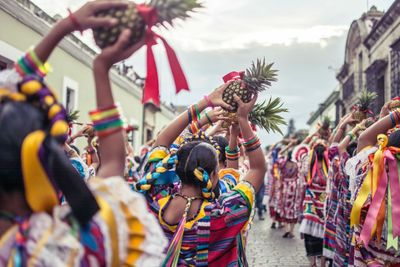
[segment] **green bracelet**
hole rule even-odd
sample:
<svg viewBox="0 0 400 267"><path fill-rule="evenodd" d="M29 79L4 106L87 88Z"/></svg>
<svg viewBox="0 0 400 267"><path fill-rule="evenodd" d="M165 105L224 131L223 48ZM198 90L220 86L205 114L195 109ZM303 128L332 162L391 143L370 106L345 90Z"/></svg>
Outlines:
<svg viewBox="0 0 400 267"><path fill-rule="evenodd" d="M213 123L207 112L205 112L205 115L210 125L213 126Z"/></svg>
<svg viewBox="0 0 400 267"><path fill-rule="evenodd" d="M201 118L201 116L199 112L197 104L194 105L195 110L198 120L202 119Z"/></svg>

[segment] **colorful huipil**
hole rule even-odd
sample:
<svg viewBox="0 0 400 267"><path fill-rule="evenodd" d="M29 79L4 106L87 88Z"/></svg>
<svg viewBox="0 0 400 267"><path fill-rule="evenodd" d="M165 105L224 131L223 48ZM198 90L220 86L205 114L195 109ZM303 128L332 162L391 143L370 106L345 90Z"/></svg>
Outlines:
<svg viewBox="0 0 400 267"><path fill-rule="evenodd" d="M280 171L280 175L282 183L282 195L281 200L280 207L278 211L283 222L290 223L296 223L298 219L298 215L296 209L296 200L298 192L298 168L296 163L292 161L286 161L281 164Z"/></svg>
<svg viewBox="0 0 400 267"><path fill-rule="evenodd" d="M281 221L281 218L279 212L279 207L281 202L282 190L282 181L279 172L279 163L275 162L273 165L272 171L272 175L273 179L272 180L270 193L269 204L270 217L274 220L277 221Z"/></svg>
<svg viewBox="0 0 400 267"><path fill-rule="evenodd" d="M349 158L349 154L346 152L340 155L339 175L341 176L340 181L338 185L338 206L336 218L335 254L333 261L333 267L344 267L348 266L349 262L350 252L350 245L351 241L350 236L350 215L352 206L350 201L351 199L351 193L349 189L349 177L345 171L345 167L347 162Z"/></svg>
<svg viewBox="0 0 400 267"><path fill-rule="evenodd" d="M298 177L297 182L298 194L296 195L295 208L297 213L298 221L301 222L303 217L303 204L305 195L305 191L307 183L307 178L309 167L309 149L308 145L301 144L294 149L292 155L294 155L294 159L298 165Z"/></svg>
<svg viewBox="0 0 400 267"><path fill-rule="evenodd" d="M335 238L336 232L336 219L338 204L338 188L342 178L340 171L340 162L339 149L336 143L329 148L328 156L329 154L330 166L328 172L328 181L326 190L327 196L325 206L325 224L324 229L323 252L323 256L324 256L330 259L334 258L336 242Z"/></svg>
<svg viewBox="0 0 400 267"><path fill-rule="evenodd" d="M32 214L28 219L16 218L14 226L7 231L0 239L0 266L10 266L14 267L27 266L39 266L43 267L64 266L160 266L164 257L163 251L167 245L167 241L156 219L148 212L146 202L142 195L131 191L121 177L112 177L105 179L91 179L88 183L100 207L100 212L85 226L80 226L71 214L71 210L67 205L55 207L51 215L44 212Z"/></svg>
<svg viewBox="0 0 400 267"><path fill-rule="evenodd" d="M316 155L313 156L314 153L312 149L310 153L310 158L316 158L312 165L310 162L304 201L303 204L304 208L303 213L303 217L300 228L300 232L317 238L323 238L324 234L324 207L326 195L327 175L327 170L329 162L327 158L322 161L322 165L323 166L319 167L317 162Z"/></svg>
<svg viewBox="0 0 400 267"><path fill-rule="evenodd" d="M254 188L247 182L239 182L232 190L222 194L218 200L210 201L202 198L202 203L196 215L188 219L184 225L184 229L180 251L177 266L245 266L247 265L240 252L238 238L242 230L246 228L253 211L255 195ZM165 182L157 182L147 191L143 191L148 202L150 210L158 219L165 234L170 242L174 235L178 225L171 225L164 220L164 213L171 201L176 195L180 187L179 183L172 184L167 182L174 179L165 179L160 174L159 179ZM161 165L163 159L169 155L169 150L162 147L156 147L150 153L149 158L149 162L146 168L149 172ZM236 174L226 171L223 179L231 180ZM172 168L167 175L168 176L176 176L175 172Z"/></svg>
<svg viewBox="0 0 400 267"><path fill-rule="evenodd" d="M352 249L355 251L351 262L351 266L400 266L400 260L399 240L400 232L400 224L397 222L400 217L400 198L399 163L398 156L400 152L400 148L386 147L388 140L387 135L378 135L378 139L379 149L368 154L366 159L363 163L362 167L358 167L357 175L350 178L354 180L355 189L352 193L353 205L351 213L351 225L353 229ZM366 153L361 152L359 158Z"/></svg>

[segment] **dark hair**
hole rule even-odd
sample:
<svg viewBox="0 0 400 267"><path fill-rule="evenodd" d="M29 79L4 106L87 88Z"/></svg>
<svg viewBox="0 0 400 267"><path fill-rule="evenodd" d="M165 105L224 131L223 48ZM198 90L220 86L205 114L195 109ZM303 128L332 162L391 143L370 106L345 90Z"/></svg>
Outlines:
<svg viewBox="0 0 400 267"><path fill-rule="evenodd" d="M180 178L183 184L191 184L202 188L202 183L198 180L194 174L195 168L201 168L206 171L209 175L215 171L218 163L217 160L217 154L215 148L211 145L205 142L195 141L184 145L178 150L177 154L178 162L176 168L176 173Z"/></svg>
<svg viewBox="0 0 400 267"><path fill-rule="evenodd" d="M81 154L79 148L74 145L70 145L72 144L69 145L71 149L73 149L80 157Z"/></svg>
<svg viewBox="0 0 400 267"><path fill-rule="evenodd" d="M43 113L29 104L24 102L8 102L10 103L0 104L0 175L0 191L10 192L17 191L24 192L24 187L21 163L21 149L23 141L28 134L36 130L43 128L45 121L45 117Z"/></svg>
<svg viewBox="0 0 400 267"><path fill-rule="evenodd" d="M293 151L291 149L288 153L287 157L289 161L292 161L292 155Z"/></svg>
<svg viewBox="0 0 400 267"><path fill-rule="evenodd" d="M43 111L28 102L7 102L0 104L0 137L0 193L18 191L25 192L21 160L21 151L24 140L31 133L37 130L42 130L48 133L50 125ZM52 183L56 189L61 189L72 209L75 216L81 224L86 224L92 217L97 212L98 208L93 196L77 172L72 166L63 149L59 142L53 137L48 134L43 144L43 165Z"/></svg>
<svg viewBox="0 0 400 267"><path fill-rule="evenodd" d="M349 157L353 157L355 154L357 149L358 143L356 142L351 142L347 147L346 149L347 153L351 156Z"/></svg>
<svg viewBox="0 0 400 267"><path fill-rule="evenodd" d="M395 131L391 134L390 135L388 139L388 146L390 146L400 148L400 130L396 130L398 131Z"/></svg>
<svg viewBox="0 0 400 267"><path fill-rule="evenodd" d="M326 151L326 147L320 144L319 144L315 146L314 150L317 156L317 158L320 162L321 161L324 159L324 152Z"/></svg>
<svg viewBox="0 0 400 267"><path fill-rule="evenodd" d="M229 144L229 142L225 137L221 136L213 136L213 139L218 143L219 147L219 161L224 163L226 162L226 158L225 149Z"/></svg>

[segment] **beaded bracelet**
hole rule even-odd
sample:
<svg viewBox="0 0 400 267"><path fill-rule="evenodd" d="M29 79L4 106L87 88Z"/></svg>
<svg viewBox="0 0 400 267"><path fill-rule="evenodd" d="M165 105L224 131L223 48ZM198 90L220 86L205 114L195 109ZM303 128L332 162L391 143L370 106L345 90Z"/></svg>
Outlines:
<svg viewBox="0 0 400 267"><path fill-rule="evenodd" d="M247 152L251 152L259 148L261 145L259 138L256 135L249 139L245 139L249 141L245 141L243 144L243 145L246 151Z"/></svg>
<svg viewBox="0 0 400 267"><path fill-rule="evenodd" d="M21 58L16 62L14 66L17 72L22 76L33 74L35 74L42 78L46 76L51 70L51 66L47 63L43 63L40 61L33 48L31 48L25 55L25 56Z"/></svg>
<svg viewBox="0 0 400 267"><path fill-rule="evenodd" d="M349 136L350 140L350 142L354 142L352 141L356 140L357 136L356 138L356 135L351 131L346 135Z"/></svg>
<svg viewBox="0 0 400 267"><path fill-rule="evenodd" d="M106 108L98 109L94 111L89 112L90 117L93 122L93 126L95 130L98 137L105 137L120 131L123 129L124 123L123 119L122 119L120 114L119 109L115 104L111 106Z"/></svg>
<svg viewBox="0 0 400 267"><path fill-rule="evenodd" d="M233 161L238 160L240 155L240 151L239 147L234 148L236 149L230 150L230 149L228 145L225 149L225 152L227 160Z"/></svg>
<svg viewBox="0 0 400 267"><path fill-rule="evenodd" d="M199 123L200 122L195 121L193 122L189 125L189 131L193 134L195 134L199 132L201 127Z"/></svg>
<svg viewBox="0 0 400 267"><path fill-rule="evenodd" d="M188 110L188 120L190 124L193 121L198 121L200 119L200 115L198 113L198 108L196 104L191 106L190 106Z"/></svg>
<svg viewBox="0 0 400 267"><path fill-rule="evenodd" d="M212 121L207 112L205 112L205 116L207 119L208 123L212 126L214 125Z"/></svg>

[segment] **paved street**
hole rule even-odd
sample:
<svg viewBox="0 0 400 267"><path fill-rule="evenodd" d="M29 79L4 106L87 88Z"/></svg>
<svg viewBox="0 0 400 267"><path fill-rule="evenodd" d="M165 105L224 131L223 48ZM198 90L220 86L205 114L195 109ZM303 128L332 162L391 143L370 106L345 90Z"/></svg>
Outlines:
<svg viewBox="0 0 400 267"><path fill-rule="evenodd" d="M300 239L298 229L295 230L296 237L293 239L283 239L282 236L284 234L283 230L274 230L270 229L271 223L270 219L268 218L264 221L259 221L256 215L250 233L247 254L249 265L253 267L265 266L266 267L309 267L307 258L305 256L304 241Z"/></svg>

